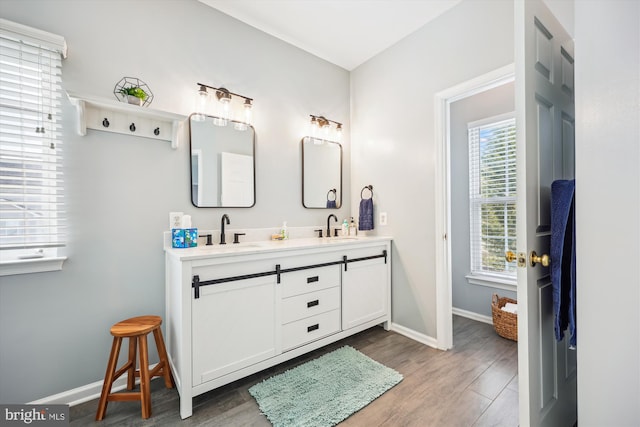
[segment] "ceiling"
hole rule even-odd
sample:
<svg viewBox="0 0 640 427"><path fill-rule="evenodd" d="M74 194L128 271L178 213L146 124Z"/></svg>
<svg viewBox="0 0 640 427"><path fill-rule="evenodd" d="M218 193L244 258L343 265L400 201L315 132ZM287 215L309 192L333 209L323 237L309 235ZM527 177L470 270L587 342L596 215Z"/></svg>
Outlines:
<svg viewBox="0 0 640 427"><path fill-rule="evenodd" d="M413 32L460 2L462 0L198 0L203 3L256 28L350 71Z"/></svg>

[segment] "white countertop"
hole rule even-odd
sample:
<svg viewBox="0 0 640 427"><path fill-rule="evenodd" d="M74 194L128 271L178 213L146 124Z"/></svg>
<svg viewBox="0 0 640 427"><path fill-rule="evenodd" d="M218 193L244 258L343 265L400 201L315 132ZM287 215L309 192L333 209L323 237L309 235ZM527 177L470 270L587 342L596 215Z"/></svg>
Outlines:
<svg viewBox="0 0 640 427"><path fill-rule="evenodd" d="M315 248L323 248L358 245L365 243L386 242L393 239L389 236L361 236L356 237L309 238L304 238L281 240L246 242L237 244L229 243L225 245L201 245L191 248L173 248L165 244L165 251L170 255L177 258L182 261L186 261L214 257L225 257L229 256L253 254Z"/></svg>

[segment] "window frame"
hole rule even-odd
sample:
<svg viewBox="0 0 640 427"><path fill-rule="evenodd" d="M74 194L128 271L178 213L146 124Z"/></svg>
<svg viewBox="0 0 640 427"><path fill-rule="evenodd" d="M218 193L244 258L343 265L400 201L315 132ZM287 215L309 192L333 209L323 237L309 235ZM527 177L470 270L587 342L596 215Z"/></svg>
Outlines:
<svg viewBox="0 0 640 427"><path fill-rule="evenodd" d="M471 284L494 287L510 290L514 290L517 282L517 274L515 266L511 267L505 262L505 267L509 270L495 271L490 270L483 260L482 253L482 207L491 204L503 204L506 211L511 203L513 207L512 214L505 212L504 220L505 224L502 235L494 238L494 240L504 239L503 252L511 241L514 250L516 241L515 230L515 205L516 201L515 184L515 145L512 150L505 148L509 157L504 162L506 168L511 160L513 166L503 176L508 179L512 176L513 191L504 190L508 195L493 197L483 197L480 193L480 175L481 165L479 132L484 129L491 128L513 128L513 144L515 144L515 112L510 112L468 123L468 127L469 183L469 210L470 232L469 240L470 248L470 273L466 275L467 281ZM478 132L478 137L476 141L472 142L472 131ZM509 234L511 229L514 234ZM512 218L512 224L508 218Z"/></svg>
<svg viewBox="0 0 640 427"><path fill-rule="evenodd" d="M66 241L63 239L52 244L44 243L31 247L25 243L5 247L0 250L0 276L61 270L63 264L67 257L59 255L59 248L65 247ZM24 45L27 50L35 49L45 51L49 54L60 54L60 61L66 57L67 48L65 39L61 36L0 18L0 32L8 45L13 42L17 45ZM60 138L61 118L59 114L54 116L55 128L50 133L59 135L50 139L58 147L61 142ZM55 91L51 99L59 99L62 95L62 87L58 81L53 87ZM44 86L38 89L37 102L41 103L41 97L43 92L51 90L51 86ZM59 153L56 153L55 170L59 171L63 163ZM54 218L58 220L60 212L64 211L63 205L55 208ZM61 77L50 71L48 79L52 82ZM51 176L44 172L45 180L50 180ZM54 228L64 227L59 222ZM7 177L12 178L10 168ZM7 79L7 88L12 84ZM27 135L22 132L13 135ZM7 112L11 108L7 102ZM62 182L58 188L64 188ZM53 172L57 179L58 172ZM19 109L24 112L26 107Z"/></svg>

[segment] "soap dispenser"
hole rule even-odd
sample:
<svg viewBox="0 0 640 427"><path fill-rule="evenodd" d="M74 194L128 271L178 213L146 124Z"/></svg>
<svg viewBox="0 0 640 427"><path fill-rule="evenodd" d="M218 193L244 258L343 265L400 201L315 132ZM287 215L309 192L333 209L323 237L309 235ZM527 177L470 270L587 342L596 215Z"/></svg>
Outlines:
<svg viewBox="0 0 640 427"><path fill-rule="evenodd" d="M342 236L348 236L349 234L349 225L346 218L345 218L343 222L341 232Z"/></svg>
<svg viewBox="0 0 640 427"><path fill-rule="evenodd" d="M357 236L357 228L353 217L351 217L351 220L349 226L349 236Z"/></svg>
<svg viewBox="0 0 640 427"><path fill-rule="evenodd" d="M281 239L284 240L289 239L289 235L286 221L284 221L283 224L281 231Z"/></svg>

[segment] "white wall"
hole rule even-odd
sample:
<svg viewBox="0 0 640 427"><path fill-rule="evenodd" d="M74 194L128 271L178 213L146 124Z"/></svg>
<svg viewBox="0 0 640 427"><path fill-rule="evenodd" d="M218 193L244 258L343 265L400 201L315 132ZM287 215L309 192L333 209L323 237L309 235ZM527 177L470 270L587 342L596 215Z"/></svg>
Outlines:
<svg viewBox="0 0 640 427"><path fill-rule="evenodd" d="M640 1L593 0L575 2L575 24L576 150L576 193L578 377L578 418L580 427L615 426L640 426L640 133Z"/></svg>
<svg viewBox="0 0 640 427"><path fill-rule="evenodd" d="M388 212L388 227L376 227L376 233L393 234L392 304L393 322L429 337L436 337L435 247L434 152L434 95L443 90L509 64L513 62L513 3L506 1L471 1L463 2L398 43L352 71L351 93L352 99L352 175L351 200L354 211L359 201L360 188L371 183L374 188L375 212Z"/></svg>
<svg viewBox="0 0 640 427"><path fill-rule="evenodd" d="M115 322L134 315L151 314L164 315L164 255L162 249L162 232L168 228L168 211L182 211L192 215L194 225L202 229L219 229L221 215L227 212L232 220L227 233L238 228L279 227L285 219L290 227L324 225L328 211L302 208L300 141L308 124L309 114L322 115L345 124L349 132L349 73L193 0L142 1L2 0L2 17L65 36L70 56L63 63L63 88L77 92L111 99L114 85L124 76L138 77L148 84L155 95L151 107L187 115L192 111L197 81L255 98L256 160L257 177L256 206L250 209L197 209L191 206L190 195L188 142L173 151L168 143L89 130L86 137L76 136L73 109L66 99L63 106L69 244L67 250L69 258L61 272L3 277L0 284L0 403L28 402L103 379L111 342L108 328ZM349 142L347 137L344 145L344 208L334 212L342 219L349 216Z"/></svg>

